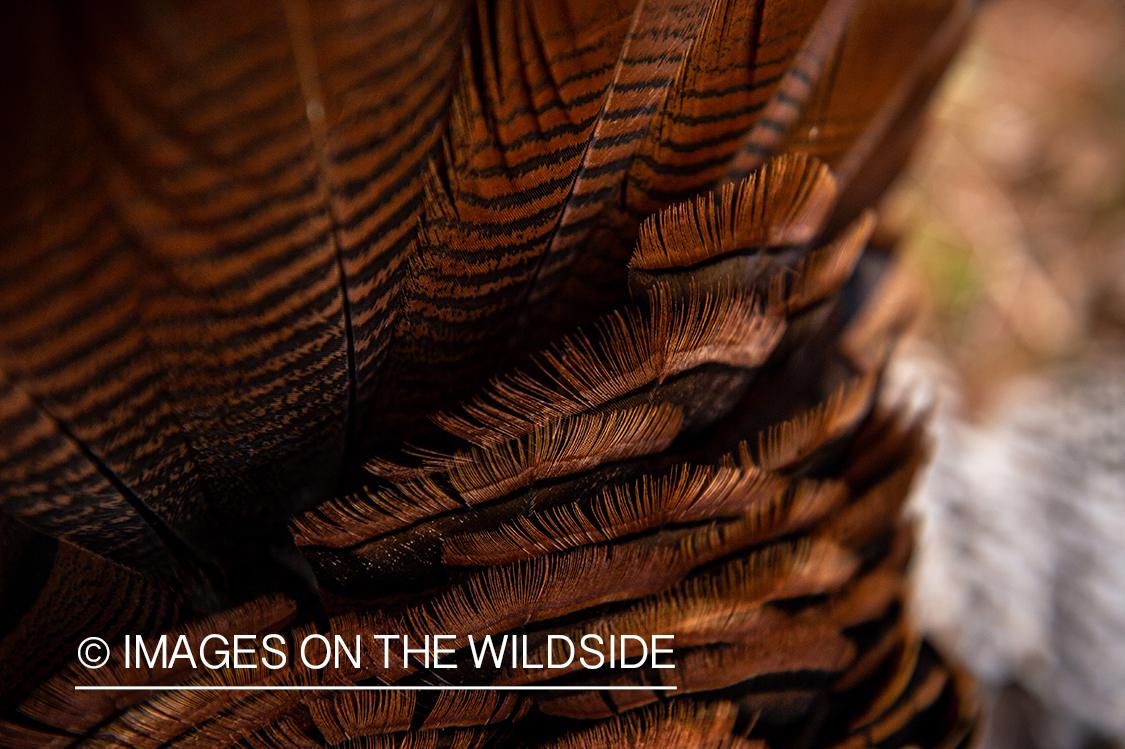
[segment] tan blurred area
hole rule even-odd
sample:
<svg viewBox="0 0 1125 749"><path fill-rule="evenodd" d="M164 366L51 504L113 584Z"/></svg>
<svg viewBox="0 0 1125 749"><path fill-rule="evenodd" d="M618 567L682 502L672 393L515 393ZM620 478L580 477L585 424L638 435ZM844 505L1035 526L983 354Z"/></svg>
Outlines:
<svg viewBox="0 0 1125 749"><path fill-rule="evenodd" d="M903 255L925 294L924 311L914 338L903 343L895 370L907 386L936 392L932 425L934 459L911 501L918 526L912 611L922 628L977 675L988 714L979 749L1086 749L1125 746L1125 0L993 0L985 2L973 35L937 95L929 131L909 171L883 206L886 224L904 233Z"/></svg>
<svg viewBox="0 0 1125 749"><path fill-rule="evenodd" d="M961 378L969 413L988 408L1014 376L1082 356L1090 346L1125 342L1125 3L1121 0L994 0L985 3L972 39L944 83L933 109L932 125L912 167L884 208L890 225L907 227L906 256L925 282L928 295L922 335L935 344Z"/></svg>

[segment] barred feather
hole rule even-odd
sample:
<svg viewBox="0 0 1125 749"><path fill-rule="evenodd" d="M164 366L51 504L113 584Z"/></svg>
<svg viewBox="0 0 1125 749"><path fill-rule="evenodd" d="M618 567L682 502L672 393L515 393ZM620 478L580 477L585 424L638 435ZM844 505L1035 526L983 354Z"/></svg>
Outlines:
<svg viewBox="0 0 1125 749"><path fill-rule="evenodd" d="M920 425L879 403L881 370L913 307L887 248L873 241L875 200L904 157L897 131L913 122L971 15L968 0L494 0L404 3L284 0L276 6L174 1L160 4L53 3L4 11L5 54L17 63L5 93L23 111L0 121L0 580L0 745L15 747L580 747L965 746L974 722L971 688L904 620L903 578L912 542L898 515L924 451ZM292 657L279 668L85 667L70 658L84 636L181 635L196 649L208 634L284 634L289 641L317 632L368 643L360 663L311 670ZM623 669L621 650L598 668L473 665L473 643L488 635L520 637L533 663L562 656L556 636L674 635L673 668ZM451 671L393 655L382 635L420 638L447 633Z"/></svg>

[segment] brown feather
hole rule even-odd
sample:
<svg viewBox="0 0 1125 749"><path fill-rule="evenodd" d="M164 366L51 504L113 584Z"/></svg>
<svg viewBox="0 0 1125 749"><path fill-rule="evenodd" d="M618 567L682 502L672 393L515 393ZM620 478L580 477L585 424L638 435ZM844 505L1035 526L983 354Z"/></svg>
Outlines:
<svg viewBox="0 0 1125 749"><path fill-rule="evenodd" d="M923 104L964 33L970 0L487 0L415 3L287 0L253 5L176 1L108 6L65 2L3 11L4 54L17 64L3 85L23 114L0 116L0 615L0 744L16 747L580 747L959 746L970 736L975 708L965 679L912 631L902 604L911 537L899 514L925 450L921 425L880 402L882 370L914 307L873 208L913 144ZM322 630L345 639L449 634L455 672L397 659L386 641L336 668L194 669L186 665L91 670L68 658L84 636L181 635L196 649L207 634L285 633L289 643ZM674 635L673 669L624 669L620 651L600 668L472 665L471 637L521 636L535 662L563 654L557 636Z"/></svg>

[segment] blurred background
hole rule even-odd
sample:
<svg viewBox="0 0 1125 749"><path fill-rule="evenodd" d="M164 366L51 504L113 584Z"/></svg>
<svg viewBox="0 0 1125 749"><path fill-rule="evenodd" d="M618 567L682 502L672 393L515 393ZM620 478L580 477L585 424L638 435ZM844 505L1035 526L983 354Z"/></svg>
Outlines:
<svg viewBox="0 0 1125 749"><path fill-rule="evenodd" d="M932 125L911 169L884 207L888 223L906 230L904 252L925 302L915 336L902 346L895 376L921 403L935 410L934 461L912 501L920 521L914 613L931 635L979 675L992 716L984 736L985 747L1125 747L1125 3L1120 0L993 0L985 4L973 36L935 101Z"/></svg>
<svg viewBox="0 0 1125 749"><path fill-rule="evenodd" d="M927 283L929 308L924 333L961 377L970 408L988 409L1012 378L1081 355L1093 343L1121 343L1125 335L1125 4L1118 0L994 0L984 6L972 40L947 79L934 108L932 129L916 158L915 165L887 206L891 220L910 227L907 255Z"/></svg>

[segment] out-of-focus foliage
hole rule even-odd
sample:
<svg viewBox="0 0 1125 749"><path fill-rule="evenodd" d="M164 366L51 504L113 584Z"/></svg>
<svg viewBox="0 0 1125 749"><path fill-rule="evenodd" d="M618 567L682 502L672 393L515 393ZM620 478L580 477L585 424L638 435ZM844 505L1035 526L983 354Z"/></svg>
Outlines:
<svg viewBox="0 0 1125 749"><path fill-rule="evenodd" d="M981 749L1077 749L1121 745L1125 737L1125 371L1125 79L1125 4L1118 0L994 0L983 9L974 34L938 99L929 136L889 204L893 224L907 230L907 254L928 295L928 310L921 331L923 355L905 356L896 373L917 384L919 365L940 381L933 432L935 460L912 505L920 518L914 613L932 635L980 676L990 711Z"/></svg>
<svg viewBox="0 0 1125 749"><path fill-rule="evenodd" d="M1117 0L996 0L984 8L969 46L946 82L935 108L931 130L914 166L889 204L894 223L908 228L908 252L930 291L925 336L938 344L963 379L969 407L988 405L1012 376L1081 354L1091 340L1125 339L1125 4Z"/></svg>

